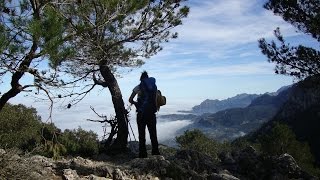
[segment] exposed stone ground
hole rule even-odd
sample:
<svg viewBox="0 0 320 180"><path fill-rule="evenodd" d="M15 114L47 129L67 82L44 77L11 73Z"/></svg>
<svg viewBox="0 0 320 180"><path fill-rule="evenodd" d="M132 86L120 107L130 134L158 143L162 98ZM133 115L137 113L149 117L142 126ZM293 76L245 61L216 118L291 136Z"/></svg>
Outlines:
<svg viewBox="0 0 320 180"><path fill-rule="evenodd" d="M109 156L102 154L92 159L86 159L79 157L62 158L58 160L37 155L30 156L20 155L0 149L0 179L39 179L43 180L47 179L60 180L115 180L148 179L152 180L163 179L167 180L172 179L192 179L196 180L207 179L227 180L250 179L319 179L309 175L301 170L295 161L293 157L288 154L284 154L278 157L267 157L258 154L253 147L248 147L240 152L224 153L220 154L218 161L208 156L195 151L187 150L178 151L173 155L168 154L153 156L149 155L149 158L137 158L131 153Z"/></svg>

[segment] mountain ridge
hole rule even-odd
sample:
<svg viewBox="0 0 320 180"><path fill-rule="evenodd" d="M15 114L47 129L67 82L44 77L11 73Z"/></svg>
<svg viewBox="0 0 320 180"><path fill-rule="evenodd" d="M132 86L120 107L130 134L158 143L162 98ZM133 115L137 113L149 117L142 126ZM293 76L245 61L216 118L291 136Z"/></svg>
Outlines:
<svg viewBox="0 0 320 180"><path fill-rule="evenodd" d="M193 107L191 112L199 114L208 113L214 113L222 110L239 107L245 107L249 105L253 99L254 99L260 96L261 95L256 94L252 94L242 93L243 94L239 94L233 97L222 100L218 100L218 99L213 100L207 99L200 103L200 104Z"/></svg>
<svg viewBox="0 0 320 180"><path fill-rule="evenodd" d="M246 104L249 98L250 104L245 107L228 108L214 113L204 113L200 115L195 116L188 112L190 114L175 114L163 116L163 115L158 117L168 119L175 120L179 120L183 119L187 120L191 120L194 122L189 125L178 130L177 135L181 135L184 131L194 129L201 129L204 133L210 137L221 141L228 140L232 140L240 136L242 136L253 131L257 129L265 122L271 119L277 112L280 107L286 100L289 89L290 91L290 86L283 86L276 91L271 93L267 92L263 94L259 95L254 94L252 97L250 94L243 93L233 97L226 99L226 101L222 100L224 102L236 100L245 99ZM173 144L172 141L167 141L168 145L174 146L174 142ZM220 102L217 100L212 100L215 102ZM254 99L250 99L255 96L257 97ZM207 100L203 102L210 101L211 100Z"/></svg>
<svg viewBox="0 0 320 180"><path fill-rule="evenodd" d="M248 137L251 140L255 140L258 136L269 133L276 123L283 123L288 125L293 130L297 137L301 141L306 141L310 146L311 150L316 157L318 165L320 162L320 140L319 142L320 133L318 128L320 127L320 75L310 77L296 84L292 88L292 90L288 96L288 99L272 119L264 124L256 131L249 134Z"/></svg>

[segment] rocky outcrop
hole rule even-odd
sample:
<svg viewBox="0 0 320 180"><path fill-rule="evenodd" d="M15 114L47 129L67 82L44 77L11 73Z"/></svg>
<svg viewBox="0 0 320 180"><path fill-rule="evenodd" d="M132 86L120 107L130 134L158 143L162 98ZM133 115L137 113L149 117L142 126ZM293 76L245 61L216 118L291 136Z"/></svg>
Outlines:
<svg viewBox="0 0 320 180"><path fill-rule="evenodd" d="M288 154L283 154L279 156L269 156L260 154L252 147L250 146L241 151L235 151L231 153L223 153L219 156L221 160L220 167L226 169L230 172L235 176L241 179L302 179L319 179L312 176L302 170L298 165L292 156Z"/></svg>
<svg viewBox="0 0 320 180"><path fill-rule="evenodd" d="M126 154L115 157L110 157L104 156L106 159L102 161L95 161L78 157L55 160L38 155L34 156L24 156L14 155L14 161L8 157L13 155L3 150L0 150L0 165L6 161L6 166L14 167L15 176L12 176L12 171L6 174L3 173L3 167L0 171L0 178L11 179L53 179L57 180L61 179L68 180L122 180L141 179L139 180L150 179L154 180L161 179L178 179L204 180L208 179L217 180L261 179L317 179L302 171L295 161L293 157L288 154L284 154L278 157L265 156L260 154L252 147L248 147L241 151L220 153L219 159L213 159L209 156L192 150L180 150L173 156L166 158L163 156L151 156L147 158L134 158ZM122 158L120 162L118 158Z"/></svg>

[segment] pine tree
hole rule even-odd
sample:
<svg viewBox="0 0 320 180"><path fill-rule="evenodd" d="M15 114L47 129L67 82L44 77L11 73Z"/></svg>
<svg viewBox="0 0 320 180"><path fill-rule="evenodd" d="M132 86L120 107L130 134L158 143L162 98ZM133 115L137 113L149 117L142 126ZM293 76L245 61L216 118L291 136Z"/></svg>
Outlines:
<svg viewBox="0 0 320 180"><path fill-rule="evenodd" d="M75 56L60 62L55 62L62 71L66 72L74 78L74 82L82 83L82 87L88 87L83 91L88 92L97 85L107 88L111 95L118 125L118 129L117 138L113 146L114 148L125 149L128 135L128 125L127 114L122 97L122 94L116 78L120 73L123 68L133 68L141 66L146 58L153 56L162 49L161 44L177 37L177 33L170 31L175 27L182 23L182 18L186 17L189 11L187 7L181 5L182 1L178 0L162 0L158 1L146 0L90 0L67 4L62 3L55 6L68 23L68 27L67 32L75 35L71 43L77 50Z"/></svg>
<svg viewBox="0 0 320 180"><path fill-rule="evenodd" d="M97 85L108 88L111 95L118 124L118 133L115 145L122 149L126 146L128 133L127 114L116 77L123 68L133 68L141 66L145 60L163 49L160 44L178 36L170 30L182 23L182 18L187 16L189 9L181 4L184 0L99 0L77 1L56 1L22 0L18 1L2 0L0 10L0 29L1 33L0 38L1 59L0 66L0 77L4 78L11 75L10 89L1 95L0 102L0 110L9 99L22 92L32 92L36 94L43 92L52 102L52 98L60 98L73 97L67 108L80 101ZM29 73L33 76L34 82L24 85L19 81ZM44 65L47 62L49 66Z"/></svg>
<svg viewBox="0 0 320 180"><path fill-rule="evenodd" d="M281 33L278 27L274 32L278 42L272 41L269 43L263 38L259 40L259 46L263 54L264 54L268 57L268 61L276 64L275 73L280 74L289 75L301 80L309 76L318 75L320 74L320 51L316 49L310 47L306 47L302 45L296 46L292 46L286 42ZM320 42L320 4L319 0L279 0L270 0L263 6L267 9L273 11L277 15L282 16L284 20L290 23L300 31L311 36Z"/></svg>
<svg viewBox="0 0 320 180"><path fill-rule="evenodd" d="M0 3L0 48L1 52L0 59L0 83L3 84L5 83L10 85L10 90L0 94L0 112L8 100L22 92L39 94L39 92L43 92L51 99L49 87L57 87L60 82L57 79L57 75L54 69L48 68L56 65L50 62L49 67L44 68L48 58L52 62L56 62L72 54L73 49L67 41L69 36L65 34L64 19L55 11L52 5L48 1L26 0L15 1L7 0L2 0ZM24 77L29 75L33 78L33 82L25 81L22 84ZM11 77L8 82L7 77Z"/></svg>

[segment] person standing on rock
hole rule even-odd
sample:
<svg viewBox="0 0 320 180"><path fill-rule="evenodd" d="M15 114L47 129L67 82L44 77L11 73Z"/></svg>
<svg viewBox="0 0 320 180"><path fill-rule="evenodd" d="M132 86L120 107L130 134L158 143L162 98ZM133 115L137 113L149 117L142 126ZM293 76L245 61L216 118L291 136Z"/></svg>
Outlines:
<svg viewBox="0 0 320 180"><path fill-rule="evenodd" d="M156 126L156 110L157 112L156 97L157 87L155 78L149 77L147 72L145 70L141 75L140 80L140 84L136 86L133 90L129 100L130 103L135 105L137 113L137 121L139 137L139 158L146 158L147 156L146 144L145 131L147 125L150 137L152 146L152 155L160 155L158 147L157 133ZM134 101L134 98L137 94L137 101Z"/></svg>

